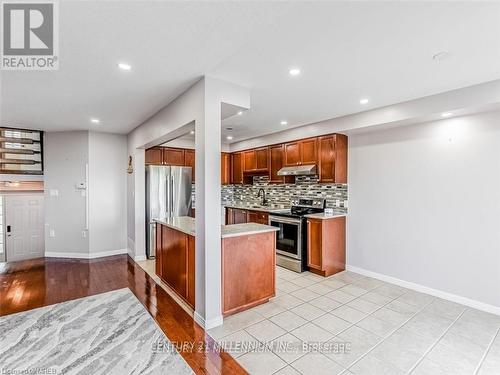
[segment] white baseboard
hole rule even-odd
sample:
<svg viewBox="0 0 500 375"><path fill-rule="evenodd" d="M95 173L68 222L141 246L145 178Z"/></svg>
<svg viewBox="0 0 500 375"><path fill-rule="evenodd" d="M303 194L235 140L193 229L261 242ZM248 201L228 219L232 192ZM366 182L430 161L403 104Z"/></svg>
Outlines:
<svg viewBox="0 0 500 375"><path fill-rule="evenodd" d="M144 255L136 255L138 256L133 256L134 261L142 261L146 260L146 256ZM130 253L129 254L130 256Z"/></svg>
<svg viewBox="0 0 500 375"><path fill-rule="evenodd" d="M45 257L69 258L80 259L92 259L110 256L123 254L127 254L128 249L118 249L112 250L92 253L72 252L59 252L45 251Z"/></svg>
<svg viewBox="0 0 500 375"><path fill-rule="evenodd" d="M223 324L223 317L221 316L211 319L207 321L200 315L195 311L194 314L194 318L195 322L199 324L201 326L206 330L208 330L219 326Z"/></svg>
<svg viewBox="0 0 500 375"><path fill-rule="evenodd" d="M407 281L383 274L378 273L354 266L346 265L347 270L390 283L413 290L424 293L460 304L483 311L497 315L500 315L500 307L492 305L458 295L427 287L419 284Z"/></svg>

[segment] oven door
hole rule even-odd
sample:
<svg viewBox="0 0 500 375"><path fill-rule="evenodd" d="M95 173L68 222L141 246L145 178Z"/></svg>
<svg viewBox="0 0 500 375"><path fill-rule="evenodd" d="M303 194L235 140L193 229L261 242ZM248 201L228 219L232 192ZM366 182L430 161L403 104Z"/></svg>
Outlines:
<svg viewBox="0 0 500 375"><path fill-rule="evenodd" d="M269 225L279 228L279 231L276 232L276 253L300 260L302 256L302 224L300 219L290 218L286 217L270 216L269 219Z"/></svg>

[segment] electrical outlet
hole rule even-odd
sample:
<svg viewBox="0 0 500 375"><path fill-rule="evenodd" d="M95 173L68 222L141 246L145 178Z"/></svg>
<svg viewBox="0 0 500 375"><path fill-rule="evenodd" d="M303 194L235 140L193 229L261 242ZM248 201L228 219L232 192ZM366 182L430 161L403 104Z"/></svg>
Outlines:
<svg viewBox="0 0 500 375"><path fill-rule="evenodd" d="M54 238L55 236L55 230L51 229L49 232L49 237L50 237Z"/></svg>
<svg viewBox="0 0 500 375"><path fill-rule="evenodd" d="M58 190L56 189L50 189L50 196L56 197L57 195L58 197Z"/></svg>
<svg viewBox="0 0 500 375"><path fill-rule="evenodd" d="M86 232L84 229L82 232L82 238L86 238Z"/></svg>

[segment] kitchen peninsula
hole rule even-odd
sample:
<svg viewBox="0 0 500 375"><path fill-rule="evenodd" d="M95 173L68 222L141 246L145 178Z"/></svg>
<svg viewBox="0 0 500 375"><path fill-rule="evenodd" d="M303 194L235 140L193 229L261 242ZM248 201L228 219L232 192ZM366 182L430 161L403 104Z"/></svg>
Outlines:
<svg viewBox="0 0 500 375"><path fill-rule="evenodd" d="M275 232L279 229L271 226L255 223L243 223L231 225L222 225L221 231L222 293L222 315L227 316L266 302L275 295L275 267L276 263L275 242ZM154 220L157 224L156 235L156 274L186 302L194 309L195 305L195 219L191 217L176 217Z"/></svg>

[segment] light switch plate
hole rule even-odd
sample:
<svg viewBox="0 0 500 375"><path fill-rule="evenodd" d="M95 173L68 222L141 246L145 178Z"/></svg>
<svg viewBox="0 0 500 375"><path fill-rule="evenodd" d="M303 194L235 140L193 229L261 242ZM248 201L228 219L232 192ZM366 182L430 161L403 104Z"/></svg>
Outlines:
<svg viewBox="0 0 500 375"><path fill-rule="evenodd" d="M58 190L56 189L50 189L50 196L58 196Z"/></svg>

